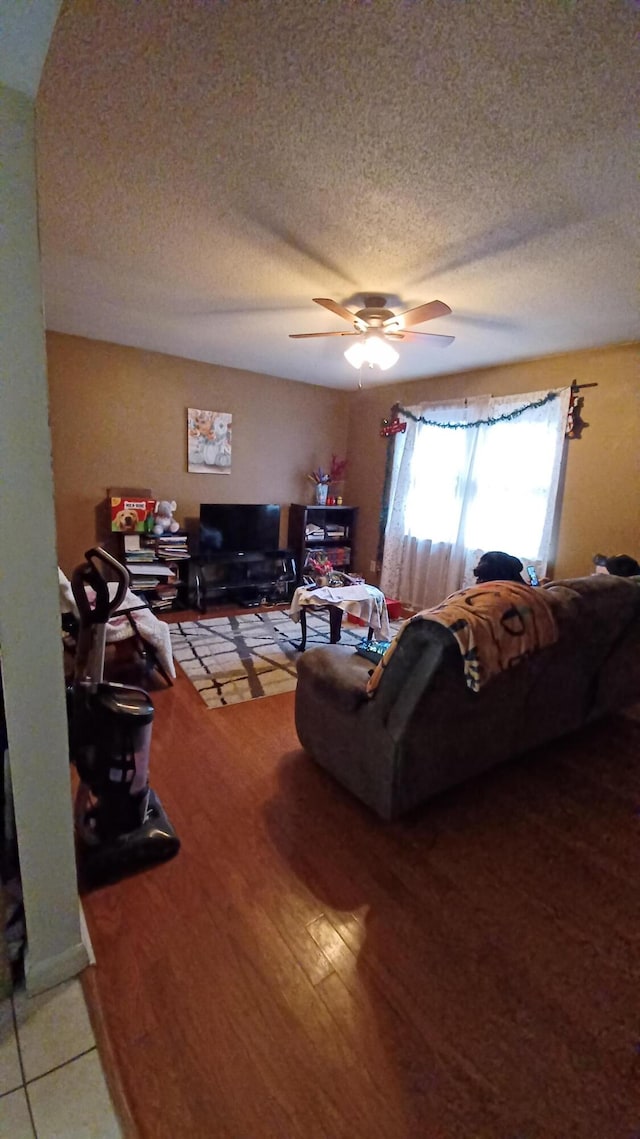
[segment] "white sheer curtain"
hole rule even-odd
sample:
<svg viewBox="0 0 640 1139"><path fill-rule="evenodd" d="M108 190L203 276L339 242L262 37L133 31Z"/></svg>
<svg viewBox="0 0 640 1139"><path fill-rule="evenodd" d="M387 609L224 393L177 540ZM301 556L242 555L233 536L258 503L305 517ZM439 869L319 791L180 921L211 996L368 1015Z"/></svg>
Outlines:
<svg viewBox="0 0 640 1139"><path fill-rule="evenodd" d="M540 577L545 575L550 551L559 482L570 388L556 391L556 398L507 422L467 429L427 426L408 419L406 432L396 436L381 581L384 592L418 608L434 606L450 593L475 581L472 571L483 551L500 549L520 557L525 565L535 565ZM440 423L464 423L511 414L515 409L545 398L547 391L500 397L482 396L408 408L413 414Z"/></svg>

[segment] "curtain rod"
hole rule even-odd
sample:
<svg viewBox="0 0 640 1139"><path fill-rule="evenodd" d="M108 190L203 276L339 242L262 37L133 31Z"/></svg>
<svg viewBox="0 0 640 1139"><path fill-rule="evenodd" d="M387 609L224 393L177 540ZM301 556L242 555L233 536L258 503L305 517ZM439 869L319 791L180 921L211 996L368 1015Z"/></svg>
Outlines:
<svg viewBox="0 0 640 1139"><path fill-rule="evenodd" d="M597 382L579 384L575 379L570 385L571 389L575 391L589 388L593 388L599 386ZM392 413L397 412L397 409L401 406L397 402L392 405L391 411Z"/></svg>

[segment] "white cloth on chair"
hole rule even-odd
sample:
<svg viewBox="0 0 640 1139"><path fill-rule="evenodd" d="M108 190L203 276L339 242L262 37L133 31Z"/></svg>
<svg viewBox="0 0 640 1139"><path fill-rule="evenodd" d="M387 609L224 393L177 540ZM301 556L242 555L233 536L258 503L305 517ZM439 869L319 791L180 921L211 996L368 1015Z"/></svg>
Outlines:
<svg viewBox="0 0 640 1139"><path fill-rule="evenodd" d="M134 621L136 631L144 641L153 647L161 664L169 676L175 678L176 674L171 647L170 627L158 619L155 614L128 588L125 596L118 610L109 618L106 628L106 644L115 643L135 635L128 617ZM69 579L58 568L61 612L70 612L78 619L79 615ZM117 582L108 582L109 598L113 599L117 590ZM85 586L91 604L95 598L94 592Z"/></svg>

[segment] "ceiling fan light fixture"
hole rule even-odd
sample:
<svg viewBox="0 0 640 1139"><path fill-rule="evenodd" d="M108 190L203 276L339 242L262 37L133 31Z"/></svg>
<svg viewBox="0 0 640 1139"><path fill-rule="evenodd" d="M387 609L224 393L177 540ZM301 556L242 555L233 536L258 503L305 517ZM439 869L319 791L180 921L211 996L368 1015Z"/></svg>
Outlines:
<svg viewBox="0 0 640 1139"><path fill-rule="evenodd" d="M383 337L375 335L367 335L357 341L345 351L344 355L350 365L357 369L366 364L370 367L377 367L384 371L394 365L399 358L399 354Z"/></svg>

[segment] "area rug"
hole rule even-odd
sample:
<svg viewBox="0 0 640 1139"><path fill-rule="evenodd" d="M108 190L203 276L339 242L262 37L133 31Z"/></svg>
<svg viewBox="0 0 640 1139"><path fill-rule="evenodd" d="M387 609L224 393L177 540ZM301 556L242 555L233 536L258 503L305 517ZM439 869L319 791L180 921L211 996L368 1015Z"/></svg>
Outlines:
<svg viewBox="0 0 640 1139"><path fill-rule="evenodd" d="M177 623L170 626L173 656L210 709L293 690L296 685L296 666L301 638L301 625L292 621L284 611L271 611ZM317 645L329 643L329 624L327 613L307 614L307 649ZM367 633L365 627L349 623L344 619L340 644L356 646ZM392 636L402 622L392 622Z"/></svg>

